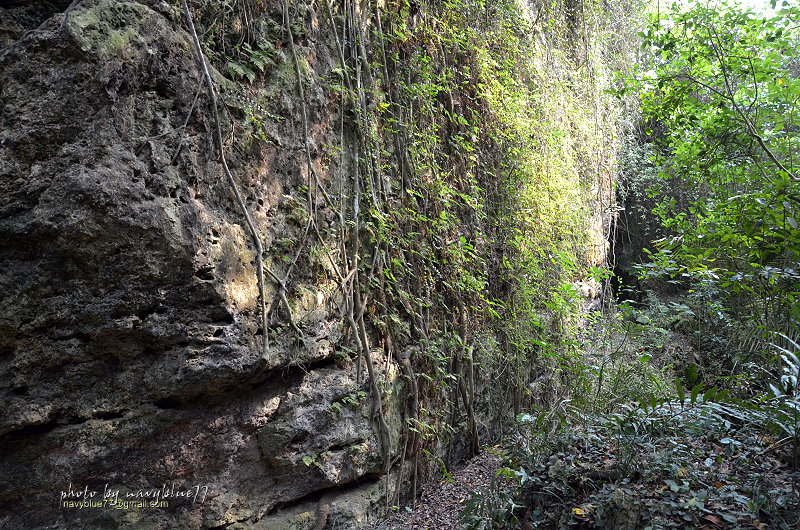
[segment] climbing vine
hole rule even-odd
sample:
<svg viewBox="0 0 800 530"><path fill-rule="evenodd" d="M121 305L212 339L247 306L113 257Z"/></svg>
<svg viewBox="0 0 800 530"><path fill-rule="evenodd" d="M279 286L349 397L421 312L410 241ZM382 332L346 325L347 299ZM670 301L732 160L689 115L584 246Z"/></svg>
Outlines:
<svg viewBox="0 0 800 530"><path fill-rule="evenodd" d="M293 296L309 279L300 273L318 261L320 279L330 285L324 297L338 312L342 333L335 345L339 358L353 359L359 383L366 375L384 474L397 470L398 491L410 489L414 499L419 484L495 437L520 409L545 395L534 395L528 383L537 377L577 362L569 349L578 299L571 284L603 264L607 218L586 216L610 202L613 170L607 163L616 148L616 137L601 134L615 118L614 107L603 91L609 79L602 65L601 46L588 37L590 31L610 34L611 22L593 5L598 22L591 28L562 2L536 3L531 12L514 1L447 0L439 5L398 0L386 2L328 1L313 5L283 0L278 11L254 1L240 18L244 24L256 11L273 15L261 34L248 28L235 43L217 24L219 16L209 22L209 45L219 63L238 84L272 88L273 79L297 111L289 114L242 89L236 103L244 117L241 127L251 141L284 149L271 124L298 124L298 166L303 182L285 201L297 211L296 236L264 248L255 226L248 221L256 249L265 345L270 323L280 317L263 284L271 284L293 334L303 343L306 333L303 315L293 311ZM403 428L398 432L387 420L388 399L398 388L388 376L392 364L402 373ZM322 34L331 55L320 58L310 51ZM332 119L319 131L320 94ZM272 253L289 253L279 273Z"/></svg>

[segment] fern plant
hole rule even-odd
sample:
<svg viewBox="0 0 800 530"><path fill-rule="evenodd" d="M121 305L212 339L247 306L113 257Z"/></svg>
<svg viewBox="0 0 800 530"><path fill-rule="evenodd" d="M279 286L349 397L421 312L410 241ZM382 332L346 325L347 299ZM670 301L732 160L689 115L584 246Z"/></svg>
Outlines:
<svg viewBox="0 0 800 530"><path fill-rule="evenodd" d="M796 352L800 352L800 345L785 335L779 334L795 350L793 351L776 344L772 344L777 350L783 363L782 374L779 379L769 384L772 396L768 401L772 414L772 424L778 428L782 437L782 441L791 442L792 446L792 457L794 468L800 464L800 395L800 360Z"/></svg>
<svg viewBox="0 0 800 530"><path fill-rule="evenodd" d="M256 49L246 42L235 48L239 56L235 59L229 56L227 58L226 69L229 75L236 80L245 78L251 83L255 82L259 74L265 72L267 68L275 64L273 57L275 53L273 45L269 43L260 43Z"/></svg>

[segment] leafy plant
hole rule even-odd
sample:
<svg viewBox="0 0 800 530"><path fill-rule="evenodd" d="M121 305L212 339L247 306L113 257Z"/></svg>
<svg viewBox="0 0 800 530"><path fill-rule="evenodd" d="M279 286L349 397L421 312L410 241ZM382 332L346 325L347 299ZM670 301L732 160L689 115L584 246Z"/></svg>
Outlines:
<svg viewBox="0 0 800 530"><path fill-rule="evenodd" d="M780 429L780 433L783 437L781 442L791 442L792 450L792 462L795 467L800 467L800 360L796 352L800 352L800 345L782 334L782 336L795 350L791 351L779 345L773 345L778 351L783 364L780 379L769 384L772 395L766 402L771 409L771 422Z"/></svg>
<svg viewBox="0 0 800 530"><path fill-rule="evenodd" d="M515 502L513 490L509 488L507 482L502 478L504 474L500 473L492 478L488 488L476 488L464 502L464 506L459 517L460 523L465 530L499 530L511 528L517 523L516 510L522 507Z"/></svg>
<svg viewBox="0 0 800 530"><path fill-rule="evenodd" d="M259 73L263 73L271 66L275 65L274 57L276 53L274 47L271 43L265 42L256 48L253 48L249 43L245 42L240 45L235 47L236 54L236 58L228 57L226 64L226 70L235 80L245 78L251 83L254 83Z"/></svg>
<svg viewBox="0 0 800 530"><path fill-rule="evenodd" d="M660 184L650 186L653 193L662 196L655 208L668 235L655 243L658 250L646 273L660 272L713 299L724 304L717 307L707 304L707 315L697 315L710 328L716 324L708 320L718 314L725 318L729 312L754 324L780 329L800 317L800 308L795 302L800 283L795 264L800 256L800 233L797 229L800 203L800 179L796 172L800 117L793 109L800 94L795 58L800 48L796 22L800 16L800 7L785 2L772 17L726 2L693 2L656 13L647 29L640 33L650 58L637 77L622 90L638 90L648 127L653 164L659 169Z"/></svg>
<svg viewBox="0 0 800 530"><path fill-rule="evenodd" d="M302 456L302 463L308 467L314 467L321 471L324 471L323 462L324 455L325 454L321 455L317 453L313 453L313 454Z"/></svg>

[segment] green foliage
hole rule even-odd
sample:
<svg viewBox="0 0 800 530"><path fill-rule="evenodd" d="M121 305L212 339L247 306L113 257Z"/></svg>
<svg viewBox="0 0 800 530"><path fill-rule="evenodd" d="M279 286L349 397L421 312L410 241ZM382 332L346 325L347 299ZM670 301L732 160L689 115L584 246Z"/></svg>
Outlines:
<svg viewBox="0 0 800 530"><path fill-rule="evenodd" d="M631 246L635 248L646 248L650 246L651 241L663 237L663 230L660 220L651 213L658 205L658 199L662 197L664 185L660 175L662 168L657 165L658 152L654 143L641 143L636 134L630 133L623 138L619 154L619 181L617 185L617 196L619 212L618 229L624 230Z"/></svg>
<svg viewBox="0 0 800 530"><path fill-rule="evenodd" d="M586 376L591 380L590 390L578 404L592 412L607 413L634 398L648 400L663 397L671 371L670 351L667 346L673 338L669 331L653 324L645 313L623 306L618 312L610 311L588 330L590 335L582 345Z"/></svg>
<svg viewBox="0 0 800 530"><path fill-rule="evenodd" d="M335 414L340 414L344 409L344 407L355 408L360 407L367 397L367 392L360 390L358 391L354 391L338 400L331 403L329 410Z"/></svg>
<svg viewBox="0 0 800 530"><path fill-rule="evenodd" d="M798 376L800 372L800 362L797 355L800 345L783 336L792 345L795 352L778 345L773 345L780 355L782 371L767 382L769 391L763 390L750 397L734 397L729 390L712 387L708 388L688 371L692 386L686 386L680 378L676 379L674 391L660 398L655 396L639 398L638 402L624 405L621 411L610 416L619 426L620 434L637 437L650 436L654 433L664 434L705 435L716 432L721 436L774 435L784 443L789 442L791 446L790 458L793 465L798 466L798 449L800 445L800 393L798 389Z"/></svg>
<svg viewBox="0 0 800 530"><path fill-rule="evenodd" d="M259 73L264 73L269 67L274 66L275 62L273 58L275 54L274 46L270 42L265 42L257 48L253 48L249 43L246 42L235 47L237 58L228 57L226 67L227 72L236 80L244 78L251 83L254 83Z"/></svg>
<svg viewBox="0 0 800 530"><path fill-rule="evenodd" d="M314 453L312 454L303 456L302 459L303 464L307 467L314 467L320 471L324 471L323 462L326 456L325 452L322 454Z"/></svg>
<svg viewBox="0 0 800 530"><path fill-rule="evenodd" d="M800 286L797 263L800 258L800 233L797 229L800 201L800 185L795 167L800 143L800 118L795 110L800 91L796 58L800 50L796 22L800 14L797 6L785 5L771 18L728 3L694 3L655 15L642 35L644 49L651 55L650 64L622 90L639 90L643 114L649 121L651 138L658 150L652 157L660 171L661 183L649 189L663 195L656 209L671 236L658 241L651 273L655 270L703 290L718 290L727 307L735 308L738 315L774 329L784 329L800 316L800 309L795 302Z"/></svg>
<svg viewBox="0 0 800 530"><path fill-rule="evenodd" d="M640 75L613 93L639 92L646 132L623 147L620 168L625 180L618 197L634 207L633 216L646 221L654 210L662 226L647 225L644 238L660 237L640 270L643 279L669 281L662 300L653 295L648 310L623 309L615 320L588 324L589 344L564 340L570 321L562 318L554 331L545 315L568 315L572 291L564 283L549 283L553 269L569 274L589 269L570 250L570 239L557 239L559 244L540 247L536 228L524 222L510 224L521 236L515 248L523 259L510 266L519 298L512 297L515 327L508 330L510 350L558 358L563 374L589 397L563 400L564 405L517 416L518 432L506 441L507 473L518 479L518 485L485 489L472 498L461 519L468 525L483 519L488 528L511 527L524 512L542 526L641 527L677 527L734 524L761 525L765 512L779 529L796 526L797 488L777 473L770 476L758 462L768 459L773 469L798 462L800 346L787 335L769 351L764 344L767 329L795 330L798 324L800 187L796 170L800 125L795 108L800 97L798 8L785 5L771 18L734 5L696 2L655 15L641 36L649 62ZM536 104L519 104L487 80L488 92L503 102L497 114L511 133L494 139L516 148L542 131L517 120ZM522 146L513 175L524 174L539 161ZM524 184L536 177L522 176L513 192L537 209L536 189L528 195ZM540 297L519 278L536 278L535 285L549 285L550 296ZM547 148L558 146L562 130L548 129ZM684 350L670 357L670 341L682 336ZM731 342L745 332L757 337L751 345ZM550 269L533 247L547 249ZM569 210L559 210L560 220L570 220ZM552 504L565 509L554 515Z"/></svg>
<svg viewBox="0 0 800 530"><path fill-rule="evenodd" d="M471 374L478 374L494 397L489 399L496 415L508 415L508 402L516 413L535 400L551 399L554 383L564 381L576 394L589 387L575 338L581 299L573 283L602 269L607 218L601 213L612 200L613 158L617 148L618 103L604 91L613 83L608 63L612 46L620 49L620 25L628 21L620 10L607 13L598 5L587 5L584 16L591 37L584 39L564 2L541 3L532 11L516 1L449 0L441 4L412 5L402 1L381 12L380 29L368 40L370 73L376 81L360 93L354 80L365 63L346 60L330 77L332 91L341 95L344 117L355 116L359 131L358 155L349 166L344 146L332 150L349 172L361 175L359 191L352 191L354 226L363 227L366 249L387 249L374 282L382 298L371 321L382 336L419 345L412 359L414 377L419 382L419 414L405 419L410 437L427 447L442 442L471 419L468 410L447 411L451 407L467 408ZM534 392L527 383L548 371L559 375L538 383ZM360 260L365 276L371 258Z"/></svg>
<svg viewBox="0 0 800 530"><path fill-rule="evenodd" d="M582 299L573 283L588 275L603 275L608 208L612 199L619 107L606 90L612 84L610 61L627 62L610 51L626 49L619 36L631 34L622 1L608 7L588 2L578 14L569 1L539 2L532 8L518 1L448 0L438 3L388 2L360 12L324 1L313 9L300 2L285 15L267 2L221 2L204 10L205 41L241 96L232 104L251 154L271 143L265 151L282 153L264 165L297 182L274 183L283 187L276 213L289 233L270 242L271 264L287 270L287 280L274 282L281 298L303 291L308 261L348 320L341 335L359 357L379 344L391 359L414 350L403 369L408 456L428 455L427 467L414 464L414 471L436 472L436 455L464 426L477 424L471 405L477 374L492 409L486 416L506 419L532 402L553 399L555 385L562 382L578 395L591 386L576 340ZM274 318L299 306L283 299L272 305ZM359 403L340 400L331 405L331 414L342 414ZM325 39L332 54L310 52ZM323 31L305 29L303 20L315 20ZM486 429L471 431L476 448ZM265 14L256 25L247 15L254 12ZM327 144L318 154L315 143L321 136ZM533 391L529 382L542 375ZM339 115L327 119L338 104Z"/></svg>
<svg viewBox="0 0 800 530"><path fill-rule="evenodd" d="M798 356L800 352L800 345L787 337L782 337L792 345L794 352L779 345L772 345L778 350L782 363L782 372L779 379L769 383L772 395L763 400L765 410L768 417L768 424L777 428L779 434L784 440L792 442L792 462L795 467L800 467L800 360Z"/></svg>
<svg viewBox="0 0 800 530"><path fill-rule="evenodd" d="M380 181L366 179L358 205L370 204L365 230L369 233L369 246L390 249L382 265L381 288L386 297L385 314L373 322L382 332L419 342L421 352L413 360L427 406L407 422L412 431L430 441L454 426L433 402L452 402L467 374L450 372L468 346L479 344L472 363L487 379L499 382L492 390L512 398L515 410L527 404L527 382L543 370L560 370L569 375L579 363L574 338L581 300L572 284L603 262L603 218L588 219L586 211L601 210L603 201L610 202L612 171L603 162L612 157L617 146L615 134L597 135L598 127L613 131L617 105L604 91L612 80L603 54L614 25L595 5L597 39L579 46L577 36L565 36L556 20L567 15L561 2L539 6L549 19L533 21L527 8L511 0L492 4L470 0L450 0L439 6L422 6L423 14L411 20L409 4L402 2L382 14L382 34L375 35L373 72L381 89L370 93L375 106L355 111L367 129L375 167L399 177L386 204L375 203ZM360 99L345 79L359 70L355 65L341 69L333 88L345 98ZM561 69L573 80L567 87L551 74L553 69ZM373 162L365 156L361 172L368 175ZM552 33L552 40L533 37L541 31Z"/></svg>
<svg viewBox="0 0 800 530"><path fill-rule="evenodd" d="M461 528L468 530L500 530L513 527L518 522L513 512L523 506L516 504L513 493L508 489L506 482L502 477L502 473L498 473L498 475L493 477L488 488L476 488L465 501L460 517Z"/></svg>
<svg viewBox="0 0 800 530"><path fill-rule="evenodd" d="M704 387L702 383L686 386L680 379L660 397L653 395L625 404L610 414L590 415L569 408L555 414L549 411L518 415L517 433L506 441L503 450L507 466L497 473L515 480L498 489L496 485L476 492L462 515L462 522L484 519L492 524L481 528L510 528L524 514L536 525L550 527L578 525L601 528L638 527L697 527L712 521L740 524L769 517L776 528L794 528L800 498L790 484L775 474L766 479L763 468L780 469L781 463L769 455L792 439L776 438L792 431L787 419L797 422L797 408L785 404L796 397L797 356L786 348L778 348L786 359L784 373L769 386L771 391L746 399L731 396L728 391ZM794 446L780 458L796 458Z"/></svg>
<svg viewBox="0 0 800 530"><path fill-rule="evenodd" d="M263 0L218 0L214 2L202 2L195 0L190 0L189 4L194 16L200 27L204 28L202 37L203 43L209 53L217 58L232 57L234 61L238 60L240 55L260 40L264 42L265 32L268 28L273 30L277 25L268 20L265 15L268 11L269 4ZM237 62L248 68L254 66L242 61ZM169 0L176 5L180 4L179 0ZM223 66L225 61L220 61Z"/></svg>

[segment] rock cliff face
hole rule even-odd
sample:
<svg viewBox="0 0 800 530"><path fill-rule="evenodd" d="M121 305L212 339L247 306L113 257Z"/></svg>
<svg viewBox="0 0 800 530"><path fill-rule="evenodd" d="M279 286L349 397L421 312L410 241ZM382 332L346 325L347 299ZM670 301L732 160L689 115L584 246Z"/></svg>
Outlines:
<svg viewBox="0 0 800 530"><path fill-rule="evenodd" d="M322 14L309 7L299 7L303 27L296 39L309 136L305 136L292 61L282 35L283 59L266 69L258 93L242 105L232 81L213 73L228 102L220 110L229 163L267 251L266 266L281 278L292 273L288 307L276 282L265 282L270 319L266 331L260 322L253 242L220 164L207 92L178 2L150 0L80 0L76 2L21 2L1 9L0 76L0 527L258 528L350 528L371 524L408 484L410 472L401 466L411 446L407 434L410 378L402 376L414 354L412 334L424 335L421 315L408 311L409 338L392 344L379 328L365 330L382 395L375 396L346 314L343 286L353 275L335 280L326 230L334 234L337 213L317 190L307 206L298 206L318 175L342 195L357 184L337 172L357 172L357 161L330 167L325 148L344 120L326 83L340 73L336 48L323 31ZM476 382L471 388L452 394L479 417L484 442L497 421L511 412L490 393L472 403ZM462 434L433 447L437 454L464 454L469 430L466 419L453 416ZM281 32L281 9L267 7L262 32ZM255 100L262 115L280 116L247 137L243 121L253 127ZM374 399L381 399L386 434L374 414ZM463 371L470 359L458 357L448 365ZM315 212L313 227L305 218L307 208ZM322 250L310 252L317 239Z"/></svg>
<svg viewBox="0 0 800 530"><path fill-rule="evenodd" d="M56 525L66 527L119 524L135 527L215 527L253 518L272 528L267 512L335 485L351 484L357 496L377 482L381 469L376 440L352 363L340 369L331 361L339 323L313 299L302 346L276 334L267 358L260 347L252 250L206 131L209 119L203 93L192 108L202 80L188 35L178 26L180 13L168 4L101 0L80 2L64 15L24 5L3 14L36 25L2 52L2 129L0 141L0 264L0 366L2 386L0 481L2 526ZM295 185L286 157L274 149L254 164L238 163L241 182L259 221L265 226L283 188ZM129 492L202 486L202 499L168 498L168 509L126 510L64 508L63 501L85 500L62 493L74 490L102 491L107 486ZM293 229L275 226L271 233L291 238Z"/></svg>

